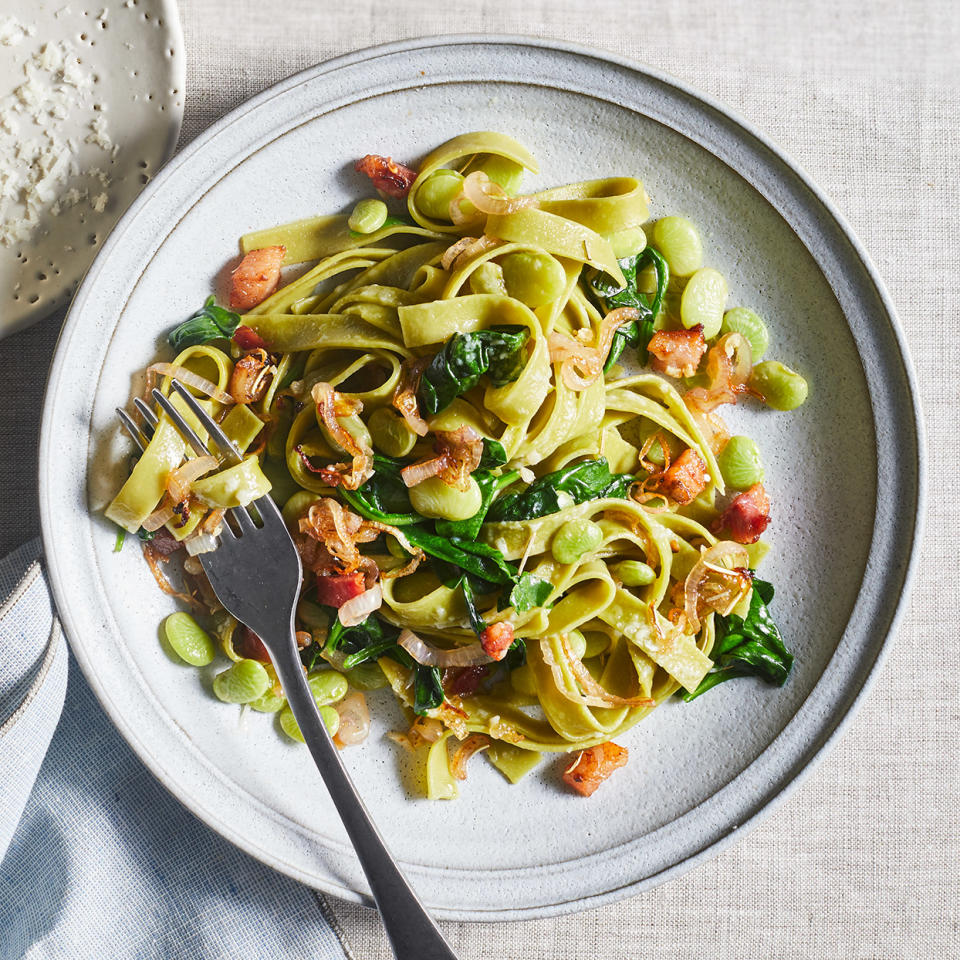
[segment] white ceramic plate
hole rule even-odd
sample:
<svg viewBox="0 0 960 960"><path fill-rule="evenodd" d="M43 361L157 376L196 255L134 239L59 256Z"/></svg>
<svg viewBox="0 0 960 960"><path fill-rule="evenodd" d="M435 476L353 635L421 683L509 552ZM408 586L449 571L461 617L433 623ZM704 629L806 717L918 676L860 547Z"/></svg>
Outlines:
<svg viewBox="0 0 960 960"><path fill-rule="evenodd" d="M66 302L120 215L174 150L183 114L185 66L182 34L174 0L5 0L0 6L0 338L42 318ZM24 190L25 169L16 159L18 152L35 148L57 157L46 188ZM37 198L36 222L19 239L4 237L3 222L25 223L23 196ZM5 190L3 169L12 174Z"/></svg>
<svg viewBox="0 0 960 960"><path fill-rule="evenodd" d="M583 48L528 40L466 37L406 42L353 54L285 80L224 119L166 167L114 230L74 301L53 365L44 414L40 461L44 540L56 598L77 658L109 714L149 767L181 800L217 830L260 859L318 888L353 900L366 896L362 876L306 752L278 736L269 717L242 715L211 698L209 677L170 662L157 640L158 623L169 610L133 544L114 555L114 531L98 512L120 485L128 444L119 440L112 409L128 400L132 374L156 356L166 331L200 305L243 231L349 205L369 190L350 162L369 150L413 161L458 131L496 128L526 141L540 161L542 185L617 173L640 174L653 198L653 213L682 212L702 226L708 260L731 279L731 303L747 303L769 319L775 355L808 374L811 400L794 416L737 407L729 419L761 442L774 504L773 551L763 573L778 586L775 613L798 660L783 690L746 679L725 685L689 705L667 704L622 739L632 751L628 767L588 801L560 789L556 761L514 788L484 764L476 762L457 802L416 800L403 754L382 735L399 721L386 698L369 743L344 756L373 814L424 900L441 916L476 919L533 917L574 910L637 892L712 854L771 808L831 740L866 686L898 616L914 556L922 486L921 447L910 368L889 301L856 240L820 193L757 132L680 84L625 61Z"/></svg>

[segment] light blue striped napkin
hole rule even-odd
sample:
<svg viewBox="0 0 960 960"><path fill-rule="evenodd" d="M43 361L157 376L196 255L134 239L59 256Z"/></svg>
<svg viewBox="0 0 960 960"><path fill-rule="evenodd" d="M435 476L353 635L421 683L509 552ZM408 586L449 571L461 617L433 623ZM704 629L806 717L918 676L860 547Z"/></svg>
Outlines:
<svg viewBox="0 0 960 960"><path fill-rule="evenodd" d="M38 541L33 541L0 562L0 960L51 958L108 958L112 960L205 960L209 958L345 960L346 955L327 919L326 905L315 892L265 867L221 838L189 813L154 779L109 722L66 648L44 579Z"/></svg>

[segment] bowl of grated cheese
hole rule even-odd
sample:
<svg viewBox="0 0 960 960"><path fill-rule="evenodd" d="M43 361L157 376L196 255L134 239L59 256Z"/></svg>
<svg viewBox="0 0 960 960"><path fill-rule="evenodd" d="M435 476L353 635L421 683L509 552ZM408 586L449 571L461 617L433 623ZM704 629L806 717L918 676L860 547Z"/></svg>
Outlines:
<svg viewBox="0 0 960 960"><path fill-rule="evenodd" d="M185 66L182 34L174 0L116 0L91 4L59 0L6 0L0 13L0 338L31 324L66 303L114 223L175 148L183 113Z"/></svg>

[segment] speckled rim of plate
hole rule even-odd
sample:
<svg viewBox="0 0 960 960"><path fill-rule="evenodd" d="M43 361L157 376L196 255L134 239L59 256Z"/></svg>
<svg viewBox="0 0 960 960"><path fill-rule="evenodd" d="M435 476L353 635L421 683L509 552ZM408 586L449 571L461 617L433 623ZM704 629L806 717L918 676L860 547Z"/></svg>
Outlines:
<svg viewBox="0 0 960 960"><path fill-rule="evenodd" d="M498 47L522 49L528 61L523 75L506 78L493 67L483 79L544 84L617 104L654 119L699 144L739 174L776 209L808 249L836 295L860 351L875 421L891 424L899 439L901 457L878 458L877 507L870 556L856 605L833 659L853 653L855 665L842 672L828 666L805 702L767 751L716 794L674 823L696 819L693 849L678 852L671 866L642 876L630 871L629 843L615 865L593 857L583 862L583 882L568 877L563 897L555 903L524 904L521 897L509 908L450 909L434 903L436 916L465 920L532 919L585 909L630 896L682 873L719 852L774 809L836 741L877 674L903 611L917 562L924 507L925 473L923 434L914 375L892 303L863 248L834 207L788 157L751 126L718 103L673 78L629 60L576 44L519 37L463 35L410 40L369 48L323 63L278 83L227 115L170 162L121 219L91 268L72 305L49 375L39 448L41 517L50 581L63 624L81 668L116 726L162 783L174 790L169 774L140 737L131 718L118 709L97 676L80 630L68 563L57 552L58 518L55 425L62 403L62 389L72 383L69 348L80 319L125 235L149 203L160 203L166 183L229 126L301 84L357 64L406 54L409 74L397 78L391 89L456 82L458 77L433 77L420 71L431 50L461 46L463 59ZM284 873L332 894L363 902L365 898L329 877L319 877L273 855L208 808L199 797L177 795L186 806L238 846ZM604 68L632 77L631 92L604 90ZM384 90L341 91L338 105L374 96ZM733 823L718 801L733 799L742 813ZM561 67L549 77L533 69L548 60ZM493 872L505 882L522 879L523 870ZM590 67L600 75L600 90L590 86ZM250 153L262 137L250 138Z"/></svg>

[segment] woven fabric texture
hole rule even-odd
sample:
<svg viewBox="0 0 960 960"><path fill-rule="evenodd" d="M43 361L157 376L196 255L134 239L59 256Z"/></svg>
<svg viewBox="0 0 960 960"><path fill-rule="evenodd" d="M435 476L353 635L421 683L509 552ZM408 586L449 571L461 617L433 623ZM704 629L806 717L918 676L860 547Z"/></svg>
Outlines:
<svg viewBox="0 0 960 960"><path fill-rule="evenodd" d="M743 0L712 4L689 0L640 4L624 0L526 0L466 0L332 3L327 0L286 0L282 5L242 0L180 0L188 57L187 111L181 145L246 98L294 71L361 46L427 34L475 32L521 33L589 43L665 70L729 105L783 147L834 200L865 244L897 304L916 367L927 427L930 502L919 579L889 658L870 696L837 748L774 816L713 861L691 873L623 903L568 918L512 924L444 926L462 957L504 960L746 958L821 960L942 958L960 956L960 754L954 745L960 710L955 607L960 594L960 567L953 538L960 527L960 501L950 492L957 472L960 346L955 330L960 290L956 212L960 206L960 7L953 0L768 2ZM61 317L0 343L0 394L6 456L0 475L0 554L35 534L35 447L43 379ZM331 900L338 928L355 960L380 960L390 953L374 912Z"/></svg>

